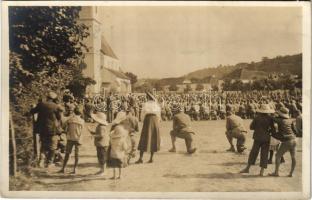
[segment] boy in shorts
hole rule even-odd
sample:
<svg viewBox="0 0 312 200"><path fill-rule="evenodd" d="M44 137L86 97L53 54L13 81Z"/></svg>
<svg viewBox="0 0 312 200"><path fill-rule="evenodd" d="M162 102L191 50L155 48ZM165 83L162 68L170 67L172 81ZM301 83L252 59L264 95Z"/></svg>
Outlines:
<svg viewBox="0 0 312 200"><path fill-rule="evenodd" d="M61 170L58 172L63 173L65 173L65 168L69 159L69 157L72 151L73 147L75 148L75 159L74 168L72 174L77 174L77 169L79 157L79 149L81 144L80 141L81 136L84 124L84 120L81 117L81 112L77 106L74 110L74 115L68 118L68 119L65 124L65 130L67 134L67 142L65 156L63 166Z"/></svg>

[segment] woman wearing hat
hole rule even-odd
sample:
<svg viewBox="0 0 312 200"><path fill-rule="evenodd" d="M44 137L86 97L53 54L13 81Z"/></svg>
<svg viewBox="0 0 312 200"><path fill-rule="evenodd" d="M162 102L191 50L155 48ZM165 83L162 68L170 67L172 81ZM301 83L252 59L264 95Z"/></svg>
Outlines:
<svg viewBox="0 0 312 200"><path fill-rule="evenodd" d="M271 135L282 142L276 154L275 167L275 171L269 175L272 176L279 176L279 168L281 160L281 158L286 152L290 152L291 159L292 161L291 168L290 172L288 176L291 178L296 165L295 153L296 151L296 137L294 132L292 128L293 120L294 119L290 119L289 115L289 111L286 107L281 107L279 111L277 111L278 117L274 118L274 122L277 123L278 129L278 133Z"/></svg>
<svg viewBox="0 0 312 200"><path fill-rule="evenodd" d="M156 99L151 93L147 92L146 95L148 100L147 102L143 104L142 111L142 115L144 120L138 147L138 149L140 152L140 157L136 163L137 164L143 163L143 156L144 152L149 152L151 153L150 160L147 162L152 163L153 161L153 156L155 152L159 151L160 147L160 138L159 125L161 109Z"/></svg>
<svg viewBox="0 0 312 200"><path fill-rule="evenodd" d="M249 170L250 166L255 164L259 152L260 150L260 165L261 169L260 172L260 176L263 176L264 170L267 166L268 162L268 155L270 143L270 135L271 133L274 129L274 123L272 118L269 114L274 113L274 109L273 111L268 104L261 104L260 108L257 111L257 115L253 120L250 126L250 130L254 130L253 137L254 140L252 148L249 155L247 167L240 172L243 173L249 173Z"/></svg>

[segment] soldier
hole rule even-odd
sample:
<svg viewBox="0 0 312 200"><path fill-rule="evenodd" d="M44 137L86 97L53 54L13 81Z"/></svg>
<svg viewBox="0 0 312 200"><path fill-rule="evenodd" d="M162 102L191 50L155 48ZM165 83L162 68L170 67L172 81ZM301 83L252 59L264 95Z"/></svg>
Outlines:
<svg viewBox="0 0 312 200"><path fill-rule="evenodd" d="M246 119L246 111L245 102L241 101L239 107L239 115L242 119Z"/></svg>
<svg viewBox="0 0 312 200"><path fill-rule="evenodd" d="M239 116L235 115L233 110L227 110L226 115L227 113L226 124L226 136L231 146L227 151L230 151L235 152L235 149L233 143L233 138L236 138L237 140L237 150L240 154L241 153L247 148L244 145L246 140L245 133L247 133L246 129L243 124L243 121Z"/></svg>
<svg viewBox="0 0 312 200"><path fill-rule="evenodd" d="M225 119L226 109L225 101L223 99L220 105L219 112L219 116L221 119Z"/></svg>
<svg viewBox="0 0 312 200"><path fill-rule="evenodd" d="M107 110L107 118L109 123L111 123L113 120L113 98L112 93L109 93L109 95L106 100Z"/></svg>
<svg viewBox="0 0 312 200"><path fill-rule="evenodd" d="M195 153L196 149L196 148L193 147L193 135L195 134L190 128L190 126L191 120L189 116L183 112L183 108L178 105L176 105L176 107L174 110L175 114L173 118L173 130L170 132L172 144L172 149L169 150L169 152L176 152L176 147L175 145L176 137L181 138L185 140L186 148L188 153L191 154Z"/></svg>

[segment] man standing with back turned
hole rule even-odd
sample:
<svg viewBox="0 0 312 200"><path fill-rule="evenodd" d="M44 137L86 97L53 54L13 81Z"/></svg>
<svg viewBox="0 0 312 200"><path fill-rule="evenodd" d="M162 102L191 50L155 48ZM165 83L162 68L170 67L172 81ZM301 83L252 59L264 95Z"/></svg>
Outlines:
<svg viewBox="0 0 312 200"><path fill-rule="evenodd" d="M60 123L62 108L57 104L53 101L57 98L57 94L53 92L49 92L46 100L47 101L38 103L36 107L31 110L31 114L38 113L38 127L40 135L41 145L41 151L45 153L47 158L47 167L51 166L54 160L55 154L55 152L57 149L59 137L58 135L59 133Z"/></svg>

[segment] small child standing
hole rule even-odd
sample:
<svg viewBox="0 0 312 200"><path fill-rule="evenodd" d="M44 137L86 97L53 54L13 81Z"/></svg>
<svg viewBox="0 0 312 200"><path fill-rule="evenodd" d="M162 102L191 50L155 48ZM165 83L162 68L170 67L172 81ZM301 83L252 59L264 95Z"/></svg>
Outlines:
<svg viewBox="0 0 312 200"><path fill-rule="evenodd" d="M116 117L116 118L113 122L113 124L111 129L110 142L110 153L108 162L108 166L114 169L113 173L114 173L112 179L121 179L121 168L125 167L127 164L127 155L131 149L130 149L128 144L127 142L127 138L129 138L128 134L130 134L128 132L121 123L121 122L127 118L126 113L124 112L119 112ZM119 174L117 178L116 176L116 168L120 169L119 170Z"/></svg>
<svg viewBox="0 0 312 200"><path fill-rule="evenodd" d="M69 117L65 123L65 130L67 134L67 142L66 147L65 156L62 169L58 172L63 173L65 173L65 168L69 159L69 157L72 151L72 148L75 147L75 161L74 168L72 173L77 175L77 169L79 157L79 149L81 144L80 141L83 128L84 124L84 120L81 117L81 111L76 107L74 110L74 114Z"/></svg>
<svg viewBox="0 0 312 200"><path fill-rule="evenodd" d="M95 174L102 176L106 175L104 173L108 156L108 149L110 141L109 131L108 131L106 126L108 125L107 120L106 122L106 117L105 113L101 112L97 112L96 114L91 113L91 117L95 122L99 123L98 124L95 130L96 131L93 131L89 129L90 133L93 135L94 139L94 145L96 146L97 156L100 167L100 171Z"/></svg>

